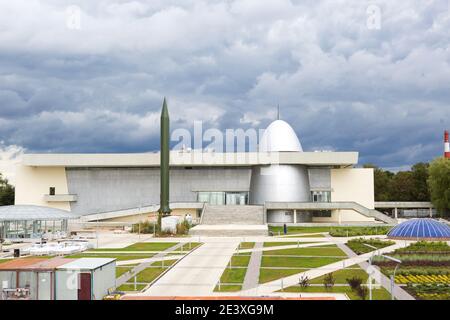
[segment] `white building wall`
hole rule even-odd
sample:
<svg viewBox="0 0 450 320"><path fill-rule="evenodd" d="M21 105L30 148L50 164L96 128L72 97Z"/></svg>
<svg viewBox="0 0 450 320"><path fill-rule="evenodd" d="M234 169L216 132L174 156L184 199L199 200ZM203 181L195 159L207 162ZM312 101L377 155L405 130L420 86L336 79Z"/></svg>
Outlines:
<svg viewBox="0 0 450 320"><path fill-rule="evenodd" d="M104 296L108 294L108 289L115 289L115 281L116 265L115 261L97 269L93 272L93 300L101 300Z"/></svg>
<svg viewBox="0 0 450 320"><path fill-rule="evenodd" d="M78 300L78 272L69 270L56 270L55 277L55 300Z"/></svg>
<svg viewBox="0 0 450 320"><path fill-rule="evenodd" d="M349 169L331 169L331 202L355 202L369 209L374 209L374 177L372 168L353 168ZM367 217L359 213L352 210L333 210L331 218L314 218L312 222L375 222L373 218Z"/></svg>
<svg viewBox="0 0 450 320"><path fill-rule="evenodd" d="M65 169L64 167L32 167L20 165L16 169L15 205L30 205L45 206L70 211L70 206L69 202L48 202L44 200L44 195L48 195L50 187L56 187L56 194L68 194L68 187Z"/></svg>

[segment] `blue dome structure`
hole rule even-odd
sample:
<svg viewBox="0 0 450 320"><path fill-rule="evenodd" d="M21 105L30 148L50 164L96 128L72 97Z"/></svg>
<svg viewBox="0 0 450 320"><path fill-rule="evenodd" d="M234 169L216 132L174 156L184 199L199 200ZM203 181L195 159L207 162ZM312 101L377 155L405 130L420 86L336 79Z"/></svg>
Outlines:
<svg viewBox="0 0 450 320"><path fill-rule="evenodd" d="M389 231L387 237L392 239L413 240L419 240L444 241L450 240L450 227L445 224L430 218L423 218L419 219L412 219L405 222L399 224Z"/></svg>

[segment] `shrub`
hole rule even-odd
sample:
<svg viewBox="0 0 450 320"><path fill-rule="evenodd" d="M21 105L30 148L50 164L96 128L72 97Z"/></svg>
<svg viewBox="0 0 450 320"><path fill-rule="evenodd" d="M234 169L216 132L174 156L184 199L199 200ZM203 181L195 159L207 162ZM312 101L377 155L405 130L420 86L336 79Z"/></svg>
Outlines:
<svg viewBox="0 0 450 320"><path fill-rule="evenodd" d="M328 273L324 278L323 282L326 290L331 290L335 283L335 280L333 276L333 273Z"/></svg>
<svg viewBox="0 0 450 320"><path fill-rule="evenodd" d="M357 288L361 286L363 279L355 276L354 277L347 279L346 280L352 290L356 290Z"/></svg>
<svg viewBox="0 0 450 320"><path fill-rule="evenodd" d="M299 284L302 288L306 288L310 286L310 281L308 276L301 276L299 280Z"/></svg>
<svg viewBox="0 0 450 320"><path fill-rule="evenodd" d="M358 297L362 300L366 300L368 293L368 288L364 286L359 286L354 290Z"/></svg>
<svg viewBox="0 0 450 320"><path fill-rule="evenodd" d="M352 227L344 228L346 227L335 229L330 230L329 234L334 237L360 236L365 235L384 235L386 234L390 231L391 227L381 226L377 227Z"/></svg>
<svg viewBox="0 0 450 320"><path fill-rule="evenodd" d="M155 227L156 227L155 223L149 221L145 221L137 224L134 224L132 227L132 232L134 233L138 233L140 230L140 233L145 234L153 234L155 231Z"/></svg>
<svg viewBox="0 0 450 320"><path fill-rule="evenodd" d="M175 232L179 235L184 235L188 234L190 228L190 224L186 220L182 220L184 221L180 223L177 226L177 232Z"/></svg>

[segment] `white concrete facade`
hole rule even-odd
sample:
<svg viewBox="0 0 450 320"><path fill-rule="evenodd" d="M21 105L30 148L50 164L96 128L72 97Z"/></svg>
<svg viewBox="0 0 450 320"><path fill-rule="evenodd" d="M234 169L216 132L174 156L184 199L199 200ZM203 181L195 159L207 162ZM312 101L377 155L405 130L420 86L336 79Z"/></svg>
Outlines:
<svg viewBox="0 0 450 320"><path fill-rule="evenodd" d="M262 207L271 202L285 205L268 211L264 222L282 223L313 222L374 222L374 196L373 169L354 169L358 161L358 152L304 152L299 139L289 124L281 120L276 120L269 125L262 138L257 152L235 153L222 153L195 151L170 151L170 203L195 203L195 206L177 207L177 213L183 215L188 213L195 218L201 210L197 205L204 202L214 205L256 205ZM84 216L94 215L110 222L135 222L141 219L142 207L156 207L159 202L159 175L160 153L144 153L140 154L32 154L23 156L23 162L17 169L16 204L22 204L48 206L66 210ZM309 203L305 209L289 207L289 203ZM320 206L320 202L333 203L333 206ZM147 212L147 219L155 218Z"/></svg>

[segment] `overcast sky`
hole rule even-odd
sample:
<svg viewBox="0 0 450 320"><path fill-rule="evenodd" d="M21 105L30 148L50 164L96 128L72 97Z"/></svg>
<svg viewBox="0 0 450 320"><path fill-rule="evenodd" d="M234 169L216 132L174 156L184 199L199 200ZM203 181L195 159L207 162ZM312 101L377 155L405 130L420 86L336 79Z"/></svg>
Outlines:
<svg viewBox="0 0 450 320"><path fill-rule="evenodd" d="M28 152L138 152L156 150L159 145L159 113L163 97L167 95L173 128L191 128L194 120L203 120L205 128L265 128L276 116L276 105L280 105L282 118L290 123L297 133L305 151L320 149L360 152L360 163L371 162L387 168L401 168L420 161L429 161L443 153L443 130L450 127L450 27L449 0L428 1L300 0L241 0L237 1L171 0L132 1L106 0L65 1L61 0L15 0L0 2L0 150L9 154L3 160L24 150ZM380 10L379 25L376 13L371 5ZM77 7L81 13L78 20Z"/></svg>

